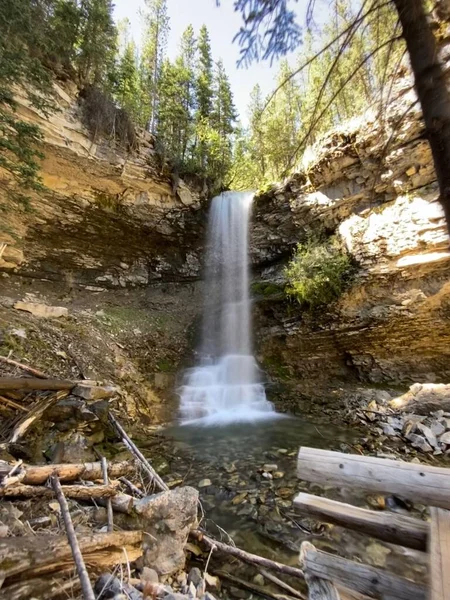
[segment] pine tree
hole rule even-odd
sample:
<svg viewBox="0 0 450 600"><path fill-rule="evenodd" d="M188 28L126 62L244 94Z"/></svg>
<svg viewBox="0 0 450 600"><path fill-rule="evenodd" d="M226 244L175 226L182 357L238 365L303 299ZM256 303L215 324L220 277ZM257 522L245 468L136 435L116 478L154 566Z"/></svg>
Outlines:
<svg viewBox="0 0 450 600"><path fill-rule="evenodd" d="M157 127L159 96L159 86L163 62L166 51L168 33L170 28L166 0L145 0L146 10L143 14L144 22L144 37L141 57L140 74L142 95L141 102L141 117L146 123L148 130L155 134Z"/></svg>
<svg viewBox="0 0 450 600"><path fill-rule="evenodd" d="M180 45L180 53L179 57L180 67L183 71L181 82L181 99L184 109L184 118L182 138L181 159L182 163L186 163L191 162L193 158L192 151L193 140L195 133L195 129L194 120L196 104L195 65L197 50L197 42L192 25L189 25L182 34Z"/></svg>
<svg viewBox="0 0 450 600"><path fill-rule="evenodd" d="M39 148L42 135L38 126L27 123L18 117L16 112L15 87L20 87L27 96L31 105L47 114L54 109L52 81L50 72L44 65L42 61L49 49L48 24L51 5L42 0L36 0L32 3L27 0L1 0L0 5L0 168L6 173L0 180L0 185L16 198L24 200L23 194L13 191L10 184L15 182L22 190L39 188L39 159L41 155Z"/></svg>
<svg viewBox="0 0 450 600"><path fill-rule="evenodd" d="M219 60L216 64L213 83L213 95L211 116L210 120L212 129L218 134L218 145L214 150L214 155L210 157L209 174L219 180L223 178L231 166L232 152L232 147L231 136L235 130L234 126L237 116L230 85L229 80L226 74L222 60Z"/></svg>
<svg viewBox="0 0 450 600"><path fill-rule="evenodd" d="M80 85L83 87L90 84L101 85L105 82L108 71L112 70L116 46L116 30L113 19L113 6L111 0L80 0L81 19L77 58L76 61Z"/></svg>
<svg viewBox="0 0 450 600"><path fill-rule="evenodd" d="M210 125L210 119L212 107L213 91L213 64L209 34L205 24L200 29L198 41L198 54L196 84L197 105L196 116L196 135L197 161L200 172L206 175L208 148L212 141L212 131Z"/></svg>

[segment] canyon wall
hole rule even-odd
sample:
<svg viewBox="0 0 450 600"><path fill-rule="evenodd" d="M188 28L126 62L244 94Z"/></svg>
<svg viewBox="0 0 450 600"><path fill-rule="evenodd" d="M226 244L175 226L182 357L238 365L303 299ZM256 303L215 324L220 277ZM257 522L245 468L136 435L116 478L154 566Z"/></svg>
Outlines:
<svg viewBox="0 0 450 600"><path fill-rule="evenodd" d="M332 132L322 141L308 167L256 199L252 251L257 287L269 292L257 295L258 355L266 369L277 379L296 379L305 389L325 382L360 381L388 384L405 384L412 381L446 382L450 380L450 254L448 234L440 205L430 149L424 135L423 125L410 80L406 76L396 85L394 98L387 107L383 121L377 117L376 107L362 118ZM357 262L358 268L355 281L336 303L313 312L301 311L297 303L270 292L270 284L284 285L283 268L298 242L304 241L310 233L319 231L337 236Z"/></svg>

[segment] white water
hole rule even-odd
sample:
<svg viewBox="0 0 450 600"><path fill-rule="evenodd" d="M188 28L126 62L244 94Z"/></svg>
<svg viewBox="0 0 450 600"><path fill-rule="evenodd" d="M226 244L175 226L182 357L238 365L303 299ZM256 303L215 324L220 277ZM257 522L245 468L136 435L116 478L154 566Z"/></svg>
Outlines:
<svg viewBox="0 0 450 600"><path fill-rule="evenodd" d="M186 372L180 392L181 401L180 408L182 423L216 424L255 421L276 416L271 403L266 399L264 387L259 378L259 370L251 351L251 311L249 294L248 263L248 229L253 192L226 192L212 200L209 219L206 257L205 298L200 365Z"/></svg>

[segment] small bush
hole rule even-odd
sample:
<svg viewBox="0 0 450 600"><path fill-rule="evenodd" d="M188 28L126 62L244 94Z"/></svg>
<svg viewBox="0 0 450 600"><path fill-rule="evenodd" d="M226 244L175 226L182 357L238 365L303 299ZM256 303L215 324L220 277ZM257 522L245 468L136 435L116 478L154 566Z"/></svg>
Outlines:
<svg viewBox="0 0 450 600"><path fill-rule="evenodd" d="M326 241L315 239L311 239L304 244L298 244L293 258L285 269L284 273L287 279L286 293L300 303L312 309L329 304L338 298L349 284L355 271L354 265L349 255L343 252L335 241L331 240Z"/></svg>

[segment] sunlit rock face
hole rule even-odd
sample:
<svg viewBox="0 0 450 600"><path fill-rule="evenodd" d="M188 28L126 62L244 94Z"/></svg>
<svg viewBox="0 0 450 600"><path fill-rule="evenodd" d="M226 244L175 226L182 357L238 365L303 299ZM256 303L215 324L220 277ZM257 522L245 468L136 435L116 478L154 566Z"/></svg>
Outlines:
<svg viewBox="0 0 450 600"><path fill-rule="evenodd" d="M412 381L450 381L450 252L448 235L440 204L431 155L417 106L410 110L395 133L392 127L415 97L406 80L397 84L395 100L390 104L383 124L371 113L327 135L319 145L305 172L299 173L255 200L254 226L251 243L252 259L258 280L283 284L282 270L297 243L303 241L309 233L321 230L340 239L360 266L355 283L333 306L326 307L313 316L303 313L293 302L264 300L257 301L259 357L273 375L296 379L306 386L313 381L361 380L382 383L406 383Z"/></svg>
<svg viewBox="0 0 450 600"><path fill-rule="evenodd" d="M0 269L33 278L44 278L76 284L110 288L142 286L154 281L198 279L200 272L199 245L202 239L203 213L199 195L191 191L184 182L171 176L161 162L155 150L153 136L143 131L138 132L138 148L131 152L101 139L94 140L82 123L80 106L75 90L55 86L59 110L47 119L27 104L25 98L18 96L20 117L40 125L45 141L41 177L46 190L38 194L30 194L30 206L25 211L0 194L3 221L0 225L0 245L7 244L0 259Z"/></svg>

